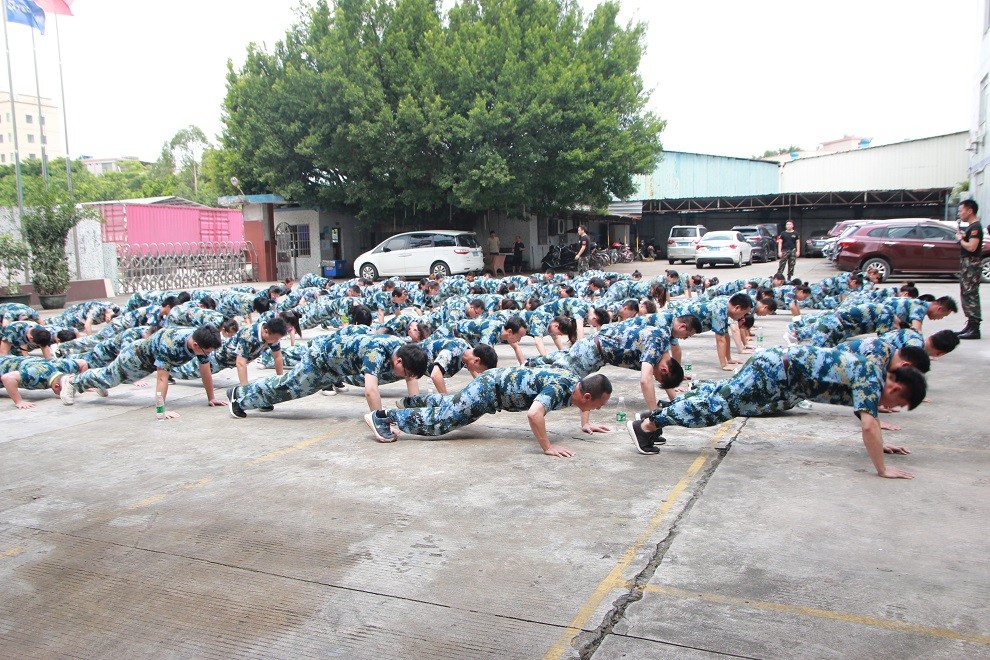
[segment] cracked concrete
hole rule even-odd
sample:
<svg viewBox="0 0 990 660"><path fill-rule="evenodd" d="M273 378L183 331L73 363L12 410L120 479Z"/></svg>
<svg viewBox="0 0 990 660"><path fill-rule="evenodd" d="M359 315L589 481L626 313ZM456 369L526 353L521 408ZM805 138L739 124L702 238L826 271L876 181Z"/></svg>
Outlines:
<svg viewBox="0 0 990 660"><path fill-rule="evenodd" d="M890 482L874 476L849 410L824 405L771 418L735 420L722 429L667 429L668 444L658 456L640 456L623 431L590 437L578 431L576 410L550 414L551 437L577 451L571 460L542 456L522 414L501 413L437 441L405 437L393 445L375 444L359 416L365 408L360 392L301 400L240 421L206 405L200 387L181 382L169 392L180 419L155 422L151 392L123 385L103 401L84 394L72 409L43 393L27 393L39 408L18 412L0 398L0 655L7 657L177 656L529 658L800 657L978 657L988 655L986 519L988 442L984 409L990 342L970 342L934 365L929 404L892 417L906 428L891 437L915 453L889 459L918 473L914 481ZM700 378L720 378L710 335L685 343ZM609 368L617 393L638 401L638 373ZM832 273L820 260L800 260L799 274L820 278ZM786 316L764 320L769 345L782 334ZM921 283L923 292L958 295L954 284ZM402 386L383 387L386 403L402 395ZM218 389L234 382L229 371L216 377ZM770 264L743 269L741 273L768 274ZM929 328L962 327L955 316ZM661 264L623 265L659 273Z"/></svg>

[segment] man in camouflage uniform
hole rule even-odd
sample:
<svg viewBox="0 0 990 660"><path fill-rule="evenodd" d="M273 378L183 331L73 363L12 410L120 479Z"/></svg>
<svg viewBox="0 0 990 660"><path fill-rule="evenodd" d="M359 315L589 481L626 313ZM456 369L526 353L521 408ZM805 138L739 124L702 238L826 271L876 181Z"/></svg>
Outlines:
<svg viewBox="0 0 990 660"><path fill-rule="evenodd" d="M429 361L427 373L439 393L447 394L445 379L451 377L463 369L467 369L473 379L486 370L497 367L498 358L494 349L487 344L479 343L473 347L463 339L438 337L429 339L420 343Z"/></svg>
<svg viewBox="0 0 990 660"><path fill-rule="evenodd" d="M434 333L435 337L457 337L463 339L472 346L483 343L493 346L499 343L506 343L511 347L520 365L525 364L525 358L519 345L520 340L527 334L528 327L521 317L513 316L504 321L500 318L490 318L480 317L472 319L466 319L450 324L438 327Z"/></svg>
<svg viewBox="0 0 990 660"><path fill-rule="evenodd" d="M66 373L79 373L86 370L87 366L85 361L78 359L49 359L26 356L0 356L0 380L17 409L30 409L35 407L35 403L24 401L20 395L19 388L34 390L51 389L57 396L60 392L60 380Z"/></svg>
<svg viewBox="0 0 990 660"><path fill-rule="evenodd" d="M711 330L716 336L716 350L720 365L723 370L733 370L735 364L743 363L732 358L729 337L729 324L737 322L753 309L754 305L752 298L747 293L737 293L729 297L720 297L709 300L702 300L670 306L678 315L691 314L699 319L703 332ZM680 361L680 351L678 346L673 356Z"/></svg>
<svg viewBox="0 0 990 660"><path fill-rule="evenodd" d="M100 396L107 396L109 389L122 383L133 383L152 373L157 373L157 392L167 399L169 369L180 366L192 359L199 361L202 376L211 378L208 354L221 346L220 330L209 324L195 329L169 328L160 330L150 337L136 341L124 347L114 361L106 367L90 369L78 376L67 375L62 378L60 396L64 405L73 405L76 394L84 392L88 388L95 388ZM225 405L223 401L211 398L209 405L214 406ZM166 410L166 418L178 417L178 413Z"/></svg>
<svg viewBox="0 0 990 660"><path fill-rule="evenodd" d="M981 267L984 233L984 229L977 216L979 205L973 200L963 200L959 205L957 213L961 228L955 235L960 244L961 255L960 260L960 287L962 310L968 321L965 328L958 333L959 339L979 339L981 318L980 285L982 280Z"/></svg>
<svg viewBox="0 0 990 660"><path fill-rule="evenodd" d="M63 351L63 355L74 355L79 359L85 360L91 368L106 367L114 361L124 347L136 341L150 337L159 329L153 326L138 326L133 328L129 328L114 336L103 340L92 346L91 350L79 352L74 350Z"/></svg>
<svg viewBox="0 0 990 660"><path fill-rule="evenodd" d="M892 309L882 303L865 303L842 308L835 312L817 317L817 323L799 327L796 323L788 324L793 336L788 337L792 342L796 341L819 347L834 347L843 340L864 334L880 334L888 332L896 328L898 323Z"/></svg>
<svg viewBox="0 0 990 660"><path fill-rule="evenodd" d="M45 358L52 358L51 348L54 338L45 327L32 321L15 321L0 329L0 355L19 355L26 354L35 349L40 349Z"/></svg>
<svg viewBox="0 0 990 660"><path fill-rule="evenodd" d="M198 360L192 360L180 366L168 370L174 378L184 380L202 378L208 399L212 401L215 397L212 375L228 368L236 368L240 385L248 385L247 364L266 351L270 351L273 356L274 367L278 376L283 373L280 341L288 332L288 326L282 318L274 316L265 321L259 320L252 324L238 329L235 334L224 339L220 348L209 355L209 362L211 375L207 378L202 372Z"/></svg>
<svg viewBox="0 0 990 660"><path fill-rule="evenodd" d="M897 319L901 327L911 327L916 330L921 331L923 322L927 318L933 320L939 320L959 310L955 300L948 296L944 296L931 302L914 298L902 297L889 298L882 303L889 308Z"/></svg>
<svg viewBox="0 0 990 660"><path fill-rule="evenodd" d="M391 428L393 424L402 432L431 437L441 436L472 423L486 414L494 414L500 411L519 412L526 411L531 429L545 454L560 457L572 457L574 452L563 446L551 444L546 428L545 417L548 412L574 405L584 412L599 409L607 403L612 390L611 384L605 375L595 374L582 379L569 371L550 368L508 367L487 370L455 394L411 397L410 406L403 409L370 412L364 418L379 442L393 442L398 438Z"/></svg>
<svg viewBox="0 0 990 660"><path fill-rule="evenodd" d="M913 478L912 473L884 465L884 453L909 453L902 447L884 444L878 417L879 407L907 405L911 410L923 401L926 391L925 375L913 367L903 366L888 374L876 361L834 349L803 346L799 347L775 347L758 352L730 379L704 384L697 389L678 397L667 406L653 411L647 419L630 421L627 428L640 453L653 454L666 442L660 434L665 426L674 425L695 428L716 425L735 417L765 416L790 409L803 400L851 406L860 419L863 442L879 475L888 478Z"/></svg>
<svg viewBox="0 0 990 660"><path fill-rule="evenodd" d="M401 338L367 332L348 335L337 333L318 336L310 342L308 351L294 368L287 373L259 380L248 385L231 388L227 392L232 416L241 419L247 416L245 411L251 409L271 409L275 404L308 396L335 386L342 381L363 382L366 399L371 410L382 409L379 384L405 380L409 395L418 394L418 378L424 375L427 365L427 358L421 347L407 343Z"/></svg>
<svg viewBox="0 0 990 660"><path fill-rule="evenodd" d="M30 306L18 303L0 303L0 327L4 327L14 321L28 321L40 322L40 317L39 312Z"/></svg>
<svg viewBox="0 0 990 660"><path fill-rule="evenodd" d="M675 318L671 326L657 327L623 323L606 325L596 336L577 341L568 351L558 351L546 356L528 359L527 366L548 366L570 370L582 378L609 365L640 371L640 388L647 406L652 409L657 401L655 383L659 382L671 399L675 396L673 390L683 382L683 370L678 362L668 354L672 337L683 339L695 335L701 326L700 322L693 314ZM582 419L582 429L591 421Z"/></svg>
<svg viewBox="0 0 990 660"><path fill-rule="evenodd" d="M92 333L92 326L109 322L121 311L116 305L108 301L87 301L71 305L60 314L49 319L47 323L76 329L88 335Z"/></svg>

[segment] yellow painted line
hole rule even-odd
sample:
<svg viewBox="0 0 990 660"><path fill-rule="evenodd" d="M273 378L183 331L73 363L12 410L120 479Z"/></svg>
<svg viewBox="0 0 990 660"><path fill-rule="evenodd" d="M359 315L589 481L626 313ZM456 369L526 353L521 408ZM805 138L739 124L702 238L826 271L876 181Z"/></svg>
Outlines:
<svg viewBox="0 0 990 660"><path fill-rule="evenodd" d="M213 479L211 477L207 477L195 482L183 486L183 489L187 490L197 488L212 482Z"/></svg>
<svg viewBox="0 0 990 660"><path fill-rule="evenodd" d="M627 581L623 579L623 574L632 561L659 527L661 522L673 507L681 495L712 454L712 449L728 432L735 420L729 420L721 425L710 441L708 445L695 460L684 475L667 496L664 502L639 536L625 551L611 571L598 585L596 589L580 608L578 612L545 655L543 660L558 660L569 647L570 642L583 628L600 604L612 590L627 588Z"/></svg>
<svg viewBox="0 0 990 660"><path fill-rule="evenodd" d="M333 437L336 433L331 433L311 438L303 441L293 446L278 450L262 456L252 461L251 464L254 465L274 460L290 453L300 450L327 439Z"/></svg>
<svg viewBox="0 0 990 660"><path fill-rule="evenodd" d="M0 552L0 559L3 559L16 556L24 552L25 548L19 546L15 546L4 551Z"/></svg>
<svg viewBox="0 0 990 660"><path fill-rule="evenodd" d="M154 504L163 500L168 496L165 494L161 494L159 495L152 496L139 501L138 502L127 507L130 510L140 508Z"/></svg>
<svg viewBox="0 0 990 660"><path fill-rule="evenodd" d="M974 643L990 646L990 635L964 633L948 629L907 623L899 621L822 609L782 603L753 600L716 594L699 593L673 587L646 585L643 592L656 593L681 598L697 599L702 601L725 605L740 606L840 621L890 630L924 635L934 637Z"/></svg>

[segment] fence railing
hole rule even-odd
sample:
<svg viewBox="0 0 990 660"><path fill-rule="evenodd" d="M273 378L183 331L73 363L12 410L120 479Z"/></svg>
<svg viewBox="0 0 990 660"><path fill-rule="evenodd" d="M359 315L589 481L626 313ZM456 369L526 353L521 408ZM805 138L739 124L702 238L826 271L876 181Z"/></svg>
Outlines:
<svg viewBox="0 0 990 660"><path fill-rule="evenodd" d="M198 242L194 243L159 243L117 244L117 250L120 293L131 293L139 290L154 289L171 290L223 285L257 280L258 266L257 254L251 242Z"/></svg>

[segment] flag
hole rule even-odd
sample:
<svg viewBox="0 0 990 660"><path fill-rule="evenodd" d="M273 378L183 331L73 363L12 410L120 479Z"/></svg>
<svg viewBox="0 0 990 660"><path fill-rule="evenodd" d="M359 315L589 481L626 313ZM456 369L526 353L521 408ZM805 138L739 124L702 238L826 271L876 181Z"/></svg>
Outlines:
<svg viewBox="0 0 990 660"><path fill-rule="evenodd" d="M73 0L34 0L37 5L47 13L72 16L73 15L70 8Z"/></svg>
<svg viewBox="0 0 990 660"><path fill-rule="evenodd" d="M6 12L7 20L11 22L24 24L38 29L41 34L44 35L45 29L45 12L32 0L4 0L6 4Z"/></svg>

